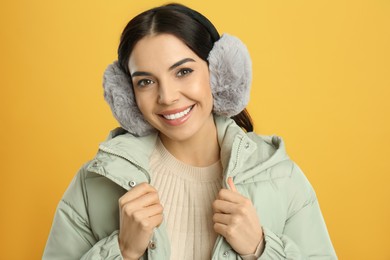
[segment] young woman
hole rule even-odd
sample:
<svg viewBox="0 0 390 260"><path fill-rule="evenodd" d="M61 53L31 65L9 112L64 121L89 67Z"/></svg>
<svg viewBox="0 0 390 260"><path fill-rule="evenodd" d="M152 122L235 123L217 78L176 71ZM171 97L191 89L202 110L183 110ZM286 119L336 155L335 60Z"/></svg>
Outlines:
<svg viewBox="0 0 390 260"><path fill-rule="evenodd" d="M122 127L112 131L107 140L101 144L95 158L83 166L70 185L59 204L43 258L48 259L311 259L337 259L334 251L313 189L297 165L287 157L281 137L254 135L251 120L245 109L248 100L251 80L251 62L245 47L237 38L225 34L221 38L213 25L200 13L179 4L170 4L143 12L129 22L122 34L118 52L118 61L106 68L104 82L105 97Z"/></svg>

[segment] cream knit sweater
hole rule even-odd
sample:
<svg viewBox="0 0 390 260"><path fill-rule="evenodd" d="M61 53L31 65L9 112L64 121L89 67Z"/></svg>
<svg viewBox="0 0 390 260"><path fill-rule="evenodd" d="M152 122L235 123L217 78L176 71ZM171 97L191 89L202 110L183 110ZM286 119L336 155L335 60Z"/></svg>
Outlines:
<svg viewBox="0 0 390 260"><path fill-rule="evenodd" d="M212 207L212 203L216 198L217 194L221 188L222 170L222 166L219 162L207 167L196 167L188 165L178 160L168 152L159 139L158 140L154 152L152 153L150 163L152 175L151 184L158 190L161 203L164 208L164 221L166 222L168 235L171 242L171 259L211 259L211 254L217 235L214 231L212 218L213 214Z"/></svg>

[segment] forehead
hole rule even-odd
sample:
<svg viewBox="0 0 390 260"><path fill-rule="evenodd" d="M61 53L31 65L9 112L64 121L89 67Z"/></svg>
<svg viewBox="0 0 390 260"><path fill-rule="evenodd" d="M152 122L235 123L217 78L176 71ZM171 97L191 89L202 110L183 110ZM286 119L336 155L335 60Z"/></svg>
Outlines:
<svg viewBox="0 0 390 260"><path fill-rule="evenodd" d="M129 63L129 69L131 73L137 70L149 70L157 68L169 68L173 64L178 61L184 58L191 58L195 60L199 60L200 58L181 40L175 36L168 34L160 34L156 35L152 35L146 36L137 42L130 56Z"/></svg>

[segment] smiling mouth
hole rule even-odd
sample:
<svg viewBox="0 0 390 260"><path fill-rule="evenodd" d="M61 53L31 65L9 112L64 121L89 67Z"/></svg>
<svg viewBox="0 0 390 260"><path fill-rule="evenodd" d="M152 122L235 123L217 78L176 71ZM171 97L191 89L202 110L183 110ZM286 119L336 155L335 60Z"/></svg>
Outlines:
<svg viewBox="0 0 390 260"><path fill-rule="evenodd" d="M185 116L193 109L194 105L191 106L184 110L180 112L171 114L161 114L160 116L168 120L176 120L181 118Z"/></svg>

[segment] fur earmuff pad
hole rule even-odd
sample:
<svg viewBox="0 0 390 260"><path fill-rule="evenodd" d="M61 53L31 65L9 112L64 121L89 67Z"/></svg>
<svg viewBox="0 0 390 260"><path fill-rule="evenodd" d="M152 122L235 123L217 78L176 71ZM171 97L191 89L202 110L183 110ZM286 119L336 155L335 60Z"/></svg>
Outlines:
<svg viewBox="0 0 390 260"><path fill-rule="evenodd" d="M144 136L156 131L144 118L136 103L134 92L130 77L128 76L121 70L117 61L109 65L105 71L103 79L104 97L109 105L114 116L123 128L129 132L137 136Z"/></svg>
<svg viewBox="0 0 390 260"><path fill-rule="evenodd" d="M221 38L214 44L213 48L210 52L208 58L210 74L210 82L213 98L213 113L219 115L231 117L240 113L247 105L249 101L250 88L252 77L252 69L251 60L246 46L237 38L224 33ZM104 97L111 109L114 116L123 128L129 132L137 136L144 136L156 131L144 118L137 105L130 77L121 70L117 61L109 65L105 71L103 79Z"/></svg>
<svg viewBox="0 0 390 260"><path fill-rule="evenodd" d="M213 109L214 113L228 117L235 116L245 109L249 101L252 76L252 65L249 53L245 45L236 37L224 33L221 38L215 43L208 56L210 75L210 82L214 100Z"/></svg>

